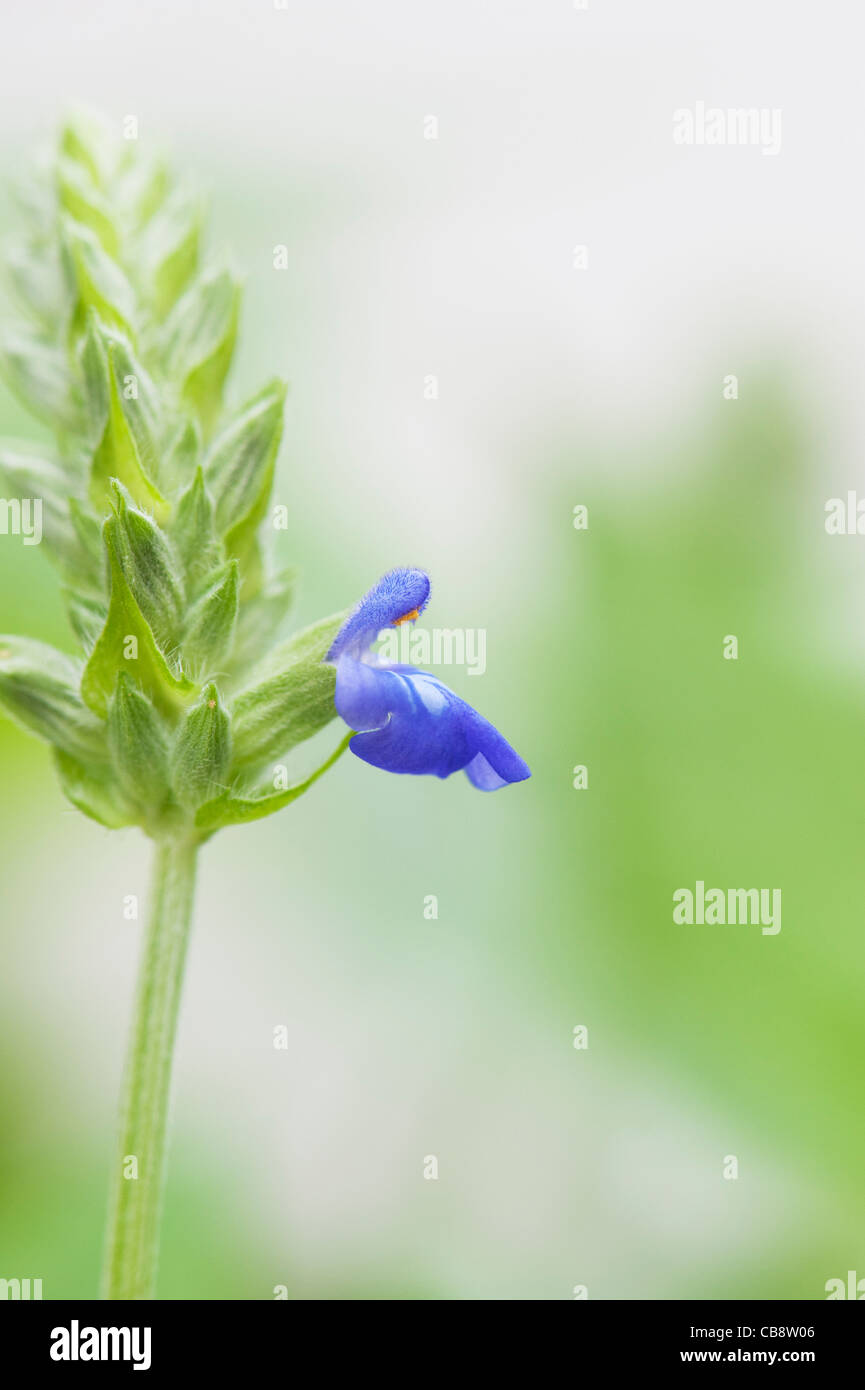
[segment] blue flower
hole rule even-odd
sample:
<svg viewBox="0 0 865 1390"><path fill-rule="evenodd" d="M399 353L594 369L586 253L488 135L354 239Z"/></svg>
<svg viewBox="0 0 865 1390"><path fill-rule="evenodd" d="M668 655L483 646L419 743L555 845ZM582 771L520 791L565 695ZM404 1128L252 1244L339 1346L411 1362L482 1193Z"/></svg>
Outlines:
<svg viewBox="0 0 865 1390"><path fill-rule="evenodd" d="M382 629L418 618L427 605L431 586L428 576L418 569L397 569L388 573L367 593L339 631L325 659L336 666L336 711L357 732L348 746L360 759L387 771L417 775L432 774L444 779L462 768L475 787L488 792L529 777L531 770L493 726L433 675L410 666L378 664L369 649Z"/></svg>

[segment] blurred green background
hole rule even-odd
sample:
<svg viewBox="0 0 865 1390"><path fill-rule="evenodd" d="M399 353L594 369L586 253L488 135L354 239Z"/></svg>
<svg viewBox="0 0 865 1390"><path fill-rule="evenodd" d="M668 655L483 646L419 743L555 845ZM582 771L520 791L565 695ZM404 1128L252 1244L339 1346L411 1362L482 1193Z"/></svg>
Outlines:
<svg viewBox="0 0 865 1390"><path fill-rule="evenodd" d="M839 79L805 129L804 10L787 6L787 43L766 66L780 9L731 6L721 41L682 4L579 16L565 7L445 3L434 22L420 7L287 6L98 4L88 3L5 19L2 176L21 175L23 143L49 137L67 102L82 97L119 120L127 112L210 192L214 245L230 244L249 281L233 398L278 371L293 382L275 500L291 507L276 557L302 569L298 625L349 604L393 564L423 564L434 578L428 626L487 630L487 672L438 672L500 727L534 769L531 782L483 797L464 780L394 779L347 756L303 801L265 822L224 832L205 849L179 1042L160 1292L162 1298L343 1298L569 1299L581 1284L592 1298L823 1298L826 1280L864 1269L865 1046L864 541L824 534L824 502L857 485L862 421L858 392L860 263L840 230L830 255L814 256L825 218L846 227L843 205L797 201L851 156ZM149 846L134 832L105 832L63 803L42 746L0 722L0 1011L0 1277L42 1278L45 1298L95 1295L116 1099L141 926L123 918L124 896L148 897ZM784 107L788 143L776 162L753 150L674 150L669 111L695 97L745 99ZM54 576L40 549L0 536L0 628L70 646ZM674 925L672 892L695 884L782 889L783 930ZM3 391L0 434L37 435ZM588 271L572 269L573 244L589 245ZM739 399L721 398L727 373L739 375ZM289 247L289 270L273 270L275 245ZM722 659L725 635L738 636L739 660ZM440 117L439 140L422 138L427 114ZM3 201L0 235L14 232L14 209ZM588 506L589 529L572 528L575 504ZM588 766L588 789L573 789L574 765ZM438 896L438 921L424 919L425 895ZM438 1156L439 1180L423 1180L428 1154ZM589 1048L573 1049L575 1026L588 1027Z"/></svg>

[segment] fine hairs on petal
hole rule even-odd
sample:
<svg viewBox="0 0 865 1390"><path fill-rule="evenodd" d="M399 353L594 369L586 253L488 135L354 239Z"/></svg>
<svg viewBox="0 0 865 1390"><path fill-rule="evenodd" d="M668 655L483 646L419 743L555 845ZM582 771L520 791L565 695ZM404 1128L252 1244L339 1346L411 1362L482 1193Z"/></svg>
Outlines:
<svg viewBox="0 0 865 1390"><path fill-rule="evenodd" d="M341 628L325 659L334 662L344 653L350 652L356 656L369 647L381 630L397 623L409 615L419 616L428 605L430 594L430 580L425 571L415 568L395 568L387 573L362 598Z"/></svg>

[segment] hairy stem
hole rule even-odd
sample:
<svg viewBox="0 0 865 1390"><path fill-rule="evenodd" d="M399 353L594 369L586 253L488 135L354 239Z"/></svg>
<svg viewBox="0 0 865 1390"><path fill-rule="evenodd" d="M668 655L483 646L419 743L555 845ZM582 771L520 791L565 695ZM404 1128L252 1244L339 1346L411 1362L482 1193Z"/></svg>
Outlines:
<svg viewBox="0 0 865 1390"><path fill-rule="evenodd" d="M155 861L151 915L143 947L134 1016L121 1095L119 1147L114 1166L101 1296L111 1300L153 1299L155 1292L161 1200L164 1176L168 1110L174 1045L194 893L197 845L181 841L159 844Z"/></svg>

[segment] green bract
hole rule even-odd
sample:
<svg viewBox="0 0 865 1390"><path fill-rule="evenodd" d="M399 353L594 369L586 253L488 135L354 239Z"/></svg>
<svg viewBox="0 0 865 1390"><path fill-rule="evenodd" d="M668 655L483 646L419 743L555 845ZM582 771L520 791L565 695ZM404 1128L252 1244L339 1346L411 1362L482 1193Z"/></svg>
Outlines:
<svg viewBox="0 0 865 1390"><path fill-rule="evenodd" d="M9 278L28 321L9 327L0 340L0 373L27 408L54 432L54 448L15 443L0 447L0 478L13 495L42 500L42 540L60 571L71 629L80 649L76 658L20 637L0 637L0 708L53 745L62 788L76 807L106 826L141 825L150 835L204 839L221 826L267 815L299 796L333 760L296 786L283 786L278 759L333 719L334 668L322 662L344 615L323 621L286 642L280 636L295 585L292 572L270 573L262 539L282 430L286 385L274 380L237 408L225 410L221 395L236 343L240 284L226 268L201 263L201 200L172 184L163 167L91 120L77 119L62 132L50 182L25 201L30 226L24 243L9 254Z"/></svg>

